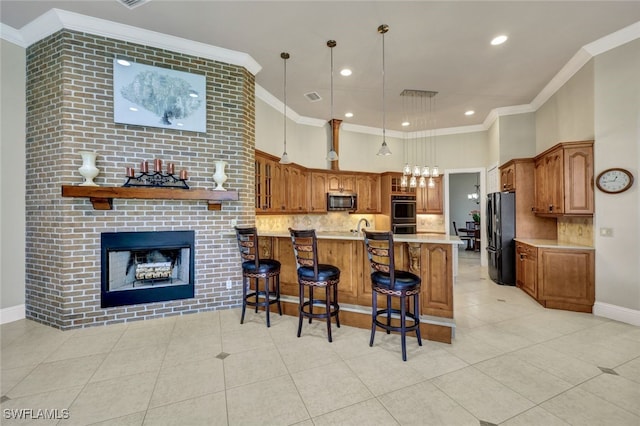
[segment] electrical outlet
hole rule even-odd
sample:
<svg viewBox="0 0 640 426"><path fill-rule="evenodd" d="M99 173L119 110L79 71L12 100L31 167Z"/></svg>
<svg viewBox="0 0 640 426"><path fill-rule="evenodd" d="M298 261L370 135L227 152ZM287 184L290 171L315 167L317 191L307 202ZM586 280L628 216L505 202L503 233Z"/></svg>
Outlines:
<svg viewBox="0 0 640 426"><path fill-rule="evenodd" d="M226 289L230 290L231 288L232 290L232 282L231 280L227 280L226 285Z"/></svg>
<svg viewBox="0 0 640 426"><path fill-rule="evenodd" d="M236 226L237 224L237 219L231 219L230 224L231 222L231 226Z"/></svg>
<svg viewBox="0 0 640 426"><path fill-rule="evenodd" d="M613 229L611 228L600 228L600 235L604 237L612 237L613 235Z"/></svg>

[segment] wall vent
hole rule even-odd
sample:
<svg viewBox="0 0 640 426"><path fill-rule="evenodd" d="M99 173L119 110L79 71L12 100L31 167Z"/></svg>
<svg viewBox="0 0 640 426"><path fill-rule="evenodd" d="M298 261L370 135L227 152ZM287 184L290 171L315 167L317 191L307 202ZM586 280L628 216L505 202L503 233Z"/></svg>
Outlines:
<svg viewBox="0 0 640 426"><path fill-rule="evenodd" d="M310 92L303 95L311 102L316 102L321 100L322 99L320 95L316 92Z"/></svg>
<svg viewBox="0 0 640 426"><path fill-rule="evenodd" d="M125 6L130 9L133 9L146 3L152 0L117 0L117 1Z"/></svg>

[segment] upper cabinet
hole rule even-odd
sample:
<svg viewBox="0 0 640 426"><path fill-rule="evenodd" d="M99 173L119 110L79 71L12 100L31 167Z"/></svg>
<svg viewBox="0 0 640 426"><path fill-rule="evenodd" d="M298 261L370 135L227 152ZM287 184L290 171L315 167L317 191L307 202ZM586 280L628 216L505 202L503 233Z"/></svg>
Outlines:
<svg viewBox="0 0 640 426"><path fill-rule="evenodd" d="M535 199L533 208L534 214L548 216L573 215L593 215L594 207L593 172L593 141L561 143L535 157Z"/></svg>
<svg viewBox="0 0 640 426"><path fill-rule="evenodd" d="M500 185L501 191L512 191L516 190L516 181L515 177L516 173L516 165L513 160L500 167Z"/></svg>
<svg viewBox="0 0 640 426"><path fill-rule="evenodd" d="M327 176L327 192L356 192L356 177L351 174L346 174L328 173Z"/></svg>
<svg viewBox="0 0 640 426"><path fill-rule="evenodd" d="M274 179L277 172L275 170L277 162L270 158L263 156L259 156L256 152L255 161L255 208L257 213L272 213L278 204L278 203L274 198L274 193L273 192L276 186L274 183Z"/></svg>
<svg viewBox="0 0 640 426"><path fill-rule="evenodd" d="M294 164L291 164L282 166L282 176L280 188L282 192L282 196L280 196L281 204L280 212L285 213L307 213L309 210L309 205L307 193L308 184L307 180L308 176L306 169Z"/></svg>
<svg viewBox="0 0 640 426"><path fill-rule="evenodd" d="M327 173L314 171L310 173L309 181L310 203L310 213L323 213L327 212L327 199L326 195L327 189Z"/></svg>
<svg viewBox="0 0 640 426"><path fill-rule="evenodd" d="M372 214L380 212L380 175L375 174L356 175L356 192L358 197L357 204L357 209L356 213L365 213Z"/></svg>
<svg viewBox="0 0 640 426"><path fill-rule="evenodd" d="M442 176L431 178L433 181L433 186L426 185L425 187L418 187L416 195L417 214L443 214L443 201L442 180Z"/></svg>

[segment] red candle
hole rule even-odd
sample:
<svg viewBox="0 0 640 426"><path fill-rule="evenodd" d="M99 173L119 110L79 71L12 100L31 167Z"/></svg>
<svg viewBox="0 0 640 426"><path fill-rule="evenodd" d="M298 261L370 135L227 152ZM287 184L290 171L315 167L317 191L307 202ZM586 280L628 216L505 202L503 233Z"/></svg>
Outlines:
<svg viewBox="0 0 640 426"><path fill-rule="evenodd" d="M126 167L126 176L129 177L134 177L134 169L131 167Z"/></svg>
<svg viewBox="0 0 640 426"><path fill-rule="evenodd" d="M144 173L148 173L148 162L146 161L142 161L141 164L141 172Z"/></svg>
<svg viewBox="0 0 640 426"><path fill-rule="evenodd" d="M168 166L168 172L171 176L172 175L175 173L174 163L169 163Z"/></svg>
<svg viewBox="0 0 640 426"><path fill-rule="evenodd" d="M162 160L160 159L155 159L154 162L154 171L157 172L161 172L162 170Z"/></svg>
<svg viewBox="0 0 640 426"><path fill-rule="evenodd" d="M181 170L180 173L180 179L185 180L187 179L187 171L185 170Z"/></svg>

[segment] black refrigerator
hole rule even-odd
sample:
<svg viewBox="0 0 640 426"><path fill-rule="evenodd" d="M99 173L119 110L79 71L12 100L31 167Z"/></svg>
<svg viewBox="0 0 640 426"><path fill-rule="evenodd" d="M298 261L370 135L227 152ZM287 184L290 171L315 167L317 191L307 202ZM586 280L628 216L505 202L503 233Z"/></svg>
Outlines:
<svg viewBox="0 0 640 426"><path fill-rule="evenodd" d="M495 282L502 285L515 285L515 192L495 192L487 195L487 202L486 207L487 211L486 220L488 263L488 270L490 278Z"/></svg>

